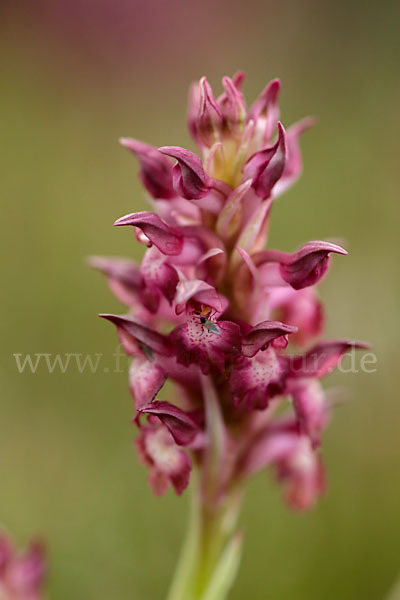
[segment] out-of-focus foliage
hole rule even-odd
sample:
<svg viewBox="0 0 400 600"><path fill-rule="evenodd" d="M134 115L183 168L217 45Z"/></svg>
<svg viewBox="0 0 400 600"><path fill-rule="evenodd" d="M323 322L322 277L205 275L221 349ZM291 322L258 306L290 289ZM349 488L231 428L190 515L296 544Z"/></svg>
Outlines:
<svg viewBox="0 0 400 600"><path fill-rule="evenodd" d="M130 231L112 230L114 218L145 207L134 159L117 145L119 135L130 135L157 145L189 145L184 119L188 83L205 73L215 86L222 75L241 69L247 71L246 96L250 99L274 76L282 77L283 124L309 113L317 116L319 125L303 139L305 172L297 186L276 203L270 244L291 251L292 240L336 239L349 250L348 258L335 262L321 291L327 303L332 337L350 335L373 342L377 358L376 373L334 374L331 382L347 388L349 402L338 406L324 449L330 479L329 493L312 514L294 515L282 506L278 491L261 475L251 487L242 520L247 533L244 558L233 598L296 600L380 599L392 585L400 568L400 452L398 387L399 273L398 217L399 187L399 54L397 27L400 10L397 2L248 2L201 3L153 2L64 2L33 2L3 3L0 46L2 145L1 203L2 299L0 329L2 343L0 431L0 521L22 541L37 531L46 536L52 562L48 595L59 600L74 598L163 598L181 544L187 500L169 496L161 502L152 496L132 448L131 403L127 387L127 362L122 357L119 374L109 348L117 345L113 330L96 318L96 312L121 310L99 275L86 268L85 255L103 253L138 257L141 250ZM87 367L81 375L73 358L64 374L58 366L51 375L42 362L36 373L19 374L13 353L103 354L96 375Z"/></svg>

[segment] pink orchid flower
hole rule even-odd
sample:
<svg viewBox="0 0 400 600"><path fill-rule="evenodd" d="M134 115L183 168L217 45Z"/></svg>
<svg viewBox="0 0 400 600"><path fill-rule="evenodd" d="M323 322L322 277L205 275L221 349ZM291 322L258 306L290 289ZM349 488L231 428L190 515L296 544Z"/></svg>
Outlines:
<svg viewBox="0 0 400 600"><path fill-rule="evenodd" d="M45 563L44 550L42 544L38 542L32 543L28 549L24 552L18 552L15 548L10 538L5 533L0 533L0 598L3 600L41 600L43 589L43 583L45 572Z"/></svg>

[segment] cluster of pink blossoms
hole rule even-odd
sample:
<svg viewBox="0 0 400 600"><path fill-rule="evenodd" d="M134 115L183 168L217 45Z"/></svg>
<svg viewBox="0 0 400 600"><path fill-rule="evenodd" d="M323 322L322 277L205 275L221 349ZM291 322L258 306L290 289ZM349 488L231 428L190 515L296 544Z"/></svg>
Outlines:
<svg viewBox="0 0 400 600"><path fill-rule="evenodd" d="M116 226L132 226L137 240L147 247L140 267L130 260L96 257L90 262L106 275L112 291L129 309L128 315L100 315L115 324L124 351L133 358L129 384L134 399L139 436L136 442L141 460L148 466L154 492L161 495L171 484L179 495L186 487L195 464L205 473L210 469L210 455L217 456L216 499L250 475L269 466L284 484L288 501L293 507L304 509L312 506L325 487L319 449L322 433L329 420L330 404L318 380L334 368L345 352L364 344L345 340L331 340L312 344L323 328L323 310L315 288L328 268L330 254L347 254L340 246L324 241L310 241L293 253L265 249L271 209L275 200L297 180L302 168L298 137L312 124L310 118L295 124L286 131L279 120L279 80L272 80L248 109L241 93L243 73L232 78L223 77L223 93L216 99L206 77L191 86L187 124L202 156L176 146L157 148L130 138L120 140L139 160L139 176L148 193L153 211L129 214L115 221ZM172 402L158 398L167 378L176 384ZM298 350L287 352L289 340Z"/></svg>
<svg viewBox="0 0 400 600"><path fill-rule="evenodd" d="M33 543L25 553L18 553L15 549L12 542L9 537L0 532L0 600L40 600L42 593L43 581L45 573L45 564L43 548L39 543Z"/></svg>

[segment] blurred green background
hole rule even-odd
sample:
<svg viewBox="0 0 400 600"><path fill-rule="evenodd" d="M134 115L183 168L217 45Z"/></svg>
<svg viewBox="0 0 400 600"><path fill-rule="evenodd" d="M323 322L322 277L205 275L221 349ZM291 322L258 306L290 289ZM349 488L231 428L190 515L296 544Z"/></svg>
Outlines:
<svg viewBox="0 0 400 600"><path fill-rule="evenodd" d="M373 343L378 360L375 374L333 375L329 383L347 388L349 401L338 409L325 439L324 456L328 468L329 492L312 513L297 515L286 510L271 479L262 474L251 484L241 522L246 533L244 558L232 599L273 600L382 600L400 573L400 408L398 400L399 262L399 5L398 1L212 2L113 0L10 2L2 0L0 33L2 152L0 185L2 208L2 298L0 332L2 342L0 436L0 520L22 544L35 532L46 538L50 556L49 597L59 599L163 600L184 534L188 496L154 498L132 448L131 404L126 373L113 373L116 332L95 315L122 310L99 275L86 268L85 257L91 253L139 257L142 250L129 232L111 227L116 217L145 207L134 159L116 143L120 135L136 137L156 145L190 145L184 122L188 84L205 73L216 87L222 75L246 70L246 96L250 102L269 79L278 75L283 80L282 116L285 126L309 113L317 116L319 125L303 139L305 171L301 180L275 207L271 228L271 245L290 251L309 239L340 238L351 253L346 259L333 259L331 272L321 289L329 317L328 336L363 338ZM63 375L58 368L51 375L43 365L34 373L18 373L13 353L103 353L97 374L70 367Z"/></svg>

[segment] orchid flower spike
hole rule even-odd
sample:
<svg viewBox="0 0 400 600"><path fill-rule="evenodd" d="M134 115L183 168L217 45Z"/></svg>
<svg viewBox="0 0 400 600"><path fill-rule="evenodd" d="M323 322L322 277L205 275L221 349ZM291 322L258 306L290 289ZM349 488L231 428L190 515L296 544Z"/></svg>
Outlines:
<svg viewBox="0 0 400 600"><path fill-rule="evenodd" d="M132 228L137 240L146 247L141 265L125 259L91 257L90 264L105 275L112 291L125 306L125 315L100 314L115 326L121 345L132 361L128 380L134 407L133 422L138 431L136 446L141 461L147 468L152 489L158 496L171 487L179 496L187 487L195 469L200 508L212 521L201 524L225 542L216 546L225 549L233 562L239 547L232 507L238 507L237 495L253 472L270 469L284 489L288 504L299 511L313 507L326 487L321 452L323 434L331 418L332 406L320 380L332 371L346 352L369 347L364 343L345 340L316 340L323 332L325 317L316 287L327 273L332 255L336 261L348 253L341 246L321 240L308 242L292 253L266 248L272 207L278 197L296 181L302 172L300 137L313 123L309 118L287 128L280 121L279 98L281 82L274 78L248 109L242 92L243 74L223 77L221 93L216 95L206 77L191 86L187 118L189 130L198 148L197 153L175 146L156 147L127 137L120 141L139 160L139 176L151 200L151 210L120 216L113 225ZM222 580L209 582L213 569L199 576L195 563L173 588L171 600L188 600L194 581L227 591L227 569L218 572ZM229 520L220 518L229 507ZM227 529L217 530L225 522L230 524ZM174 385L173 390L165 384L168 379Z"/></svg>

